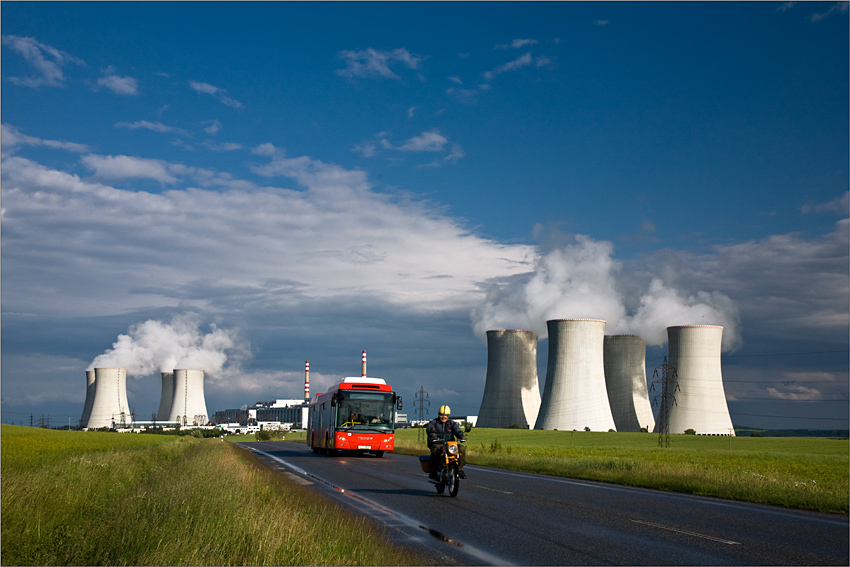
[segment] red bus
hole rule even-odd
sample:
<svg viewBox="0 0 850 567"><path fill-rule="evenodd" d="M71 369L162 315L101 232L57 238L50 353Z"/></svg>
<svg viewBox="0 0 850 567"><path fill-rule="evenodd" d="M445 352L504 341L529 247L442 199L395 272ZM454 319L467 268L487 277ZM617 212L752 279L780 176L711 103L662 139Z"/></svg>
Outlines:
<svg viewBox="0 0 850 567"><path fill-rule="evenodd" d="M333 386L325 393L319 394L312 398L309 405L308 426L308 443L315 454L320 452L332 455L341 452L361 453L370 452L381 458L385 451L392 451L394 447L395 409L402 410L402 400L382 378L348 377Z"/></svg>

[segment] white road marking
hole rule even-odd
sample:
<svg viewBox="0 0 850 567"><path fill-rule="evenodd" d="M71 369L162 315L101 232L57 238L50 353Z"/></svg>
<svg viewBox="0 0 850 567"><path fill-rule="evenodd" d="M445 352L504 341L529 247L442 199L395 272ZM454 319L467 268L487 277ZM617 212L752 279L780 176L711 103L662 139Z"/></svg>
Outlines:
<svg viewBox="0 0 850 567"><path fill-rule="evenodd" d="M476 485L472 485L477 488L509 495L513 494L513 492L508 491L504 491L491 488L484 486Z"/></svg>
<svg viewBox="0 0 850 567"><path fill-rule="evenodd" d="M740 545L740 542L726 540L703 534L697 533L659 524L632 519L632 522L670 531L685 534L722 543L729 545Z"/></svg>

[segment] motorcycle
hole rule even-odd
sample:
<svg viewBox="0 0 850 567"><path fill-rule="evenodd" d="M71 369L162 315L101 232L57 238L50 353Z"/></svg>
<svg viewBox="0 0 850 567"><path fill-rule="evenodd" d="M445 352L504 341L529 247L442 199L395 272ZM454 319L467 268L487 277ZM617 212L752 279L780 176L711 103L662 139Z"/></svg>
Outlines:
<svg viewBox="0 0 850 567"><path fill-rule="evenodd" d="M429 476L429 482L435 485L437 494L443 494L448 487L448 495L455 498L459 489L460 480L459 473L459 453L460 449L459 444L465 442L465 440L456 441L452 439L438 440L433 443L442 445L440 461L441 465L437 472L437 480L434 479ZM419 456L420 465L423 471L430 474L432 471L430 460L430 455Z"/></svg>

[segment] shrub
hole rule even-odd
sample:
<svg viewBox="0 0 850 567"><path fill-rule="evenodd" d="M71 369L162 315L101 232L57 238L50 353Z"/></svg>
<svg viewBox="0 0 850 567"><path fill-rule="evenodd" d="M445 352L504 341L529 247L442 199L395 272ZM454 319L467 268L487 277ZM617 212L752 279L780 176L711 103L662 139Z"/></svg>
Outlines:
<svg viewBox="0 0 850 567"><path fill-rule="evenodd" d="M684 432L685 435L696 435L696 431L693 429L689 429L691 428L687 429Z"/></svg>

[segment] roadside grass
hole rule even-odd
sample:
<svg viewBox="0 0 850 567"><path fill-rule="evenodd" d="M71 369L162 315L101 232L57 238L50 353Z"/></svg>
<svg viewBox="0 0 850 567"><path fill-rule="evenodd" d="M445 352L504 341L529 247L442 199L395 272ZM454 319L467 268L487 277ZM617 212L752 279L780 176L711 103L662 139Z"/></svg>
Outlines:
<svg viewBox="0 0 850 567"><path fill-rule="evenodd" d="M218 439L90 432L66 432L2 425L2 548L0 562L4 565L399 565L422 564L425 560L391 544L377 527L337 507L258 463L249 453Z"/></svg>
<svg viewBox="0 0 850 567"><path fill-rule="evenodd" d="M670 448L658 448L658 435L644 433L582 432L474 428L468 435L467 462L471 464L678 492L833 513L848 514L848 485L850 460L848 439L814 438L767 438L670 435ZM418 441L419 429L396 430L395 452L416 455L427 454L426 442Z"/></svg>

